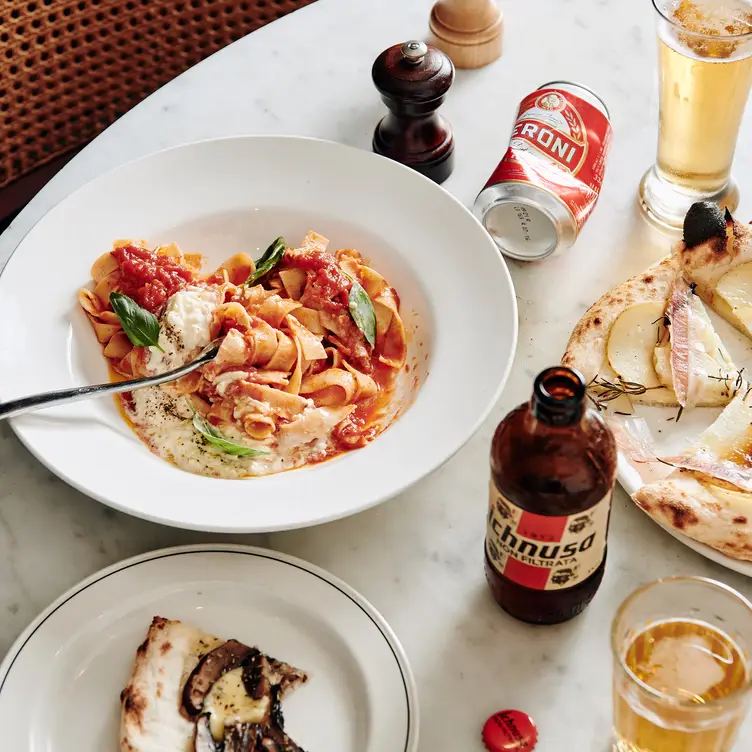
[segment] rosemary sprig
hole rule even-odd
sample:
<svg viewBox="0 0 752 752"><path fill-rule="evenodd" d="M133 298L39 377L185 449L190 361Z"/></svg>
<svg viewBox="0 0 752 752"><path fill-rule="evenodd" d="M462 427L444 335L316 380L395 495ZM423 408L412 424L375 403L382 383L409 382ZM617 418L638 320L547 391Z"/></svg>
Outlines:
<svg viewBox="0 0 752 752"><path fill-rule="evenodd" d="M726 388L727 392L731 393L731 396L734 397L738 394L745 382L743 374L745 367L743 367L737 371L733 383L733 389L732 391L731 381L733 374L724 374L719 370L719 376L714 376L708 375L709 379L723 382Z"/></svg>
<svg viewBox="0 0 752 752"><path fill-rule="evenodd" d="M665 385L659 385L651 387L647 387L636 382L626 381L619 377L613 382L597 375L590 382L589 387L595 394L588 394L589 397L599 411L606 409L608 403L623 395L632 396L640 395L652 390L661 389L665 389Z"/></svg>
<svg viewBox="0 0 752 752"><path fill-rule="evenodd" d="M671 322L668 314L664 314L655 320L651 324L658 324L657 329L656 340L656 344L659 345L666 334Z"/></svg>
<svg viewBox="0 0 752 752"><path fill-rule="evenodd" d="M737 377L734 388L733 395L735 397L741 389L744 383L743 373L746 367L742 367L737 373Z"/></svg>

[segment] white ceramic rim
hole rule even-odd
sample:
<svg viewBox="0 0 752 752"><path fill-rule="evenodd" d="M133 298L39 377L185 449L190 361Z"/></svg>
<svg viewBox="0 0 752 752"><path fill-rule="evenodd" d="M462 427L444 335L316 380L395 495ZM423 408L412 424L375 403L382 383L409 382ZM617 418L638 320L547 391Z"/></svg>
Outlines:
<svg viewBox="0 0 752 752"><path fill-rule="evenodd" d="M192 544L156 550L120 561L89 576L68 590L45 609L33 620L14 642L0 665L0 702L4 684L17 658L33 639L35 633L53 613L88 587L124 570L146 562L173 556L196 553L234 553L271 559L306 572L330 585L362 610L381 633L393 654L403 681L408 722L403 752L415 752L418 746L419 728L419 707L415 680L403 647L384 617L359 593L346 583L325 570L296 557L271 550L258 547L228 544Z"/></svg>

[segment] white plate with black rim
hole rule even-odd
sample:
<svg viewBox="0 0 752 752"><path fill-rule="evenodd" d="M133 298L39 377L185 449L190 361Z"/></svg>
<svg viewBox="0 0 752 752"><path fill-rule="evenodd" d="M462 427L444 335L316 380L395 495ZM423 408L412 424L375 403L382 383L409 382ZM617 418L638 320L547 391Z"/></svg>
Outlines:
<svg viewBox="0 0 752 752"><path fill-rule="evenodd" d="M222 637L233 637L308 671L311 680L284 700L285 729L303 749L331 752L415 752L418 742L418 709L415 685L404 651L382 616L357 592L330 574L299 559L263 549L229 545L196 545L154 551L113 565L79 583L50 606L20 636L0 666L0 723L3 728L1 750L11 752L118 752L119 694L129 679L135 653L154 615L181 620Z"/></svg>
<svg viewBox="0 0 752 752"><path fill-rule="evenodd" d="M58 476L90 496L127 513L169 525L218 532L263 532L308 526L353 514L398 494L440 466L469 439L495 404L510 370L517 337L517 307L510 275L493 241L468 209L436 184L407 167L374 154L335 143L293 137L249 136L198 142L153 154L114 170L75 191L43 217L19 245L0 277L0 400L109 380L105 357L76 299L77 290L90 282L90 265L120 237L139 237L153 244L176 241L185 252L205 253L209 270L240 249L257 258L273 237L301 238L311 228L331 239L331 248L358 248L398 291L408 337L408 366L398 419L366 447L306 468L245 480L218 479L185 472L151 453L126 424L112 399L91 400L16 417L10 424L30 451Z"/></svg>

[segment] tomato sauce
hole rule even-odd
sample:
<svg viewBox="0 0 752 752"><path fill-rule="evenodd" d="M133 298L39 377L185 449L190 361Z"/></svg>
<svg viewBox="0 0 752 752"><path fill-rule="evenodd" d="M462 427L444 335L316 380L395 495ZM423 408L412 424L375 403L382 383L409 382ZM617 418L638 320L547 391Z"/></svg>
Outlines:
<svg viewBox="0 0 752 752"><path fill-rule="evenodd" d="M334 257L326 251L320 250L306 250L305 253L287 252L285 256L285 266L306 270L307 282L301 303L305 306L318 310L325 310L335 313L347 309L349 292L352 283L340 269Z"/></svg>
<svg viewBox="0 0 752 752"><path fill-rule="evenodd" d="M378 422L390 405L394 397L394 392L396 377L398 372L382 363L375 361L373 367L372 376L379 386L379 392L372 397L357 404L355 410L341 423L334 430L333 437L340 450L347 450L364 447L368 443L374 439L383 428L378 426Z"/></svg>
<svg viewBox="0 0 752 752"><path fill-rule="evenodd" d="M119 291L130 297L142 307L156 314L163 308L170 296L194 280L194 275L190 270L178 264L170 256L161 256L153 251L131 245L116 248L112 253L120 267L121 277L118 283Z"/></svg>

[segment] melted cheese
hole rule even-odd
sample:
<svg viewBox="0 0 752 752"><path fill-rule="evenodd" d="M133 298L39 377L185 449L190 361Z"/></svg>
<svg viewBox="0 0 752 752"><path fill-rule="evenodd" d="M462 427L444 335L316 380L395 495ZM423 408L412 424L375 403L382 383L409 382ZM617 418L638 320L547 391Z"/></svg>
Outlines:
<svg viewBox="0 0 752 752"><path fill-rule="evenodd" d="M204 711L210 713L210 727L212 735L216 741L222 741L225 726L237 723L263 723L270 712L270 696L265 696L258 700L254 700L248 695L242 680L242 667L228 672L215 682L204 700Z"/></svg>
<svg viewBox="0 0 752 752"><path fill-rule="evenodd" d="M752 398L745 401L741 393L727 406L713 424L701 434L698 440L698 447L703 450L720 459L727 459L743 466L752 466L752 405Z"/></svg>
<svg viewBox="0 0 752 752"><path fill-rule="evenodd" d="M249 375L244 371L228 371L221 374L214 379L214 385L219 395L224 397L227 387L233 382L245 378Z"/></svg>
<svg viewBox="0 0 752 752"><path fill-rule="evenodd" d="M139 436L160 456L189 472L223 478L239 478L268 475L298 467L323 458L333 446L331 431L353 408L349 407L316 408L312 401L300 415L280 428L277 436L270 441L255 441L232 424L224 424L222 430L226 438L250 447L270 451L265 455L239 457L228 454L204 441L192 424L193 411L187 397L173 395L159 387L148 387L132 392L132 408L123 402L124 409ZM254 402L258 412L269 411L268 404ZM248 408L246 401L240 401L238 409Z"/></svg>
<svg viewBox="0 0 752 752"><path fill-rule="evenodd" d="M718 282L716 292L730 307L731 316L736 319L747 333L752 337L752 261L737 266L725 274Z"/></svg>
<svg viewBox="0 0 752 752"><path fill-rule="evenodd" d="M150 347L149 359L147 365L148 370L153 373L159 373L176 368L187 362L197 349L203 348L211 341L210 329L214 314L219 302L218 290L211 288L189 287L174 293L169 299L160 323L159 343L162 351L155 347Z"/></svg>
<svg viewBox="0 0 752 752"><path fill-rule="evenodd" d="M700 482L717 500L723 504L726 512L731 516L739 518L744 516L749 520L752 516L752 495L746 492L739 490L733 490L700 480Z"/></svg>

